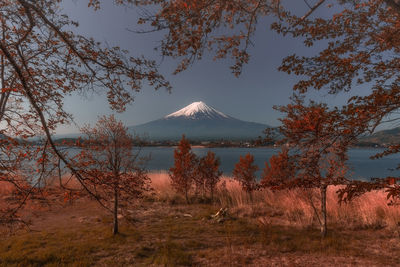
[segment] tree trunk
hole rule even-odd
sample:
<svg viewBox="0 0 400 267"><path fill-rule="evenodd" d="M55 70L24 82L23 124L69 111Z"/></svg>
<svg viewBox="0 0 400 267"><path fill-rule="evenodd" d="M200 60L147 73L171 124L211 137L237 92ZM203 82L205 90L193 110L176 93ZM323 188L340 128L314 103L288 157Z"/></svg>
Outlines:
<svg viewBox="0 0 400 267"><path fill-rule="evenodd" d="M206 197L206 182L204 179L202 187L202 198L205 199Z"/></svg>
<svg viewBox="0 0 400 267"><path fill-rule="evenodd" d="M114 203L113 224L113 235L119 234L118 233L119 231L118 226L118 191L116 188L114 191Z"/></svg>
<svg viewBox="0 0 400 267"><path fill-rule="evenodd" d="M321 191L321 211L322 215L321 222L321 237L324 238L326 237L327 233L327 218L326 205L326 201L327 185L323 184L320 189Z"/></svg>
<svg viewBox="0 0 400 267"><path fill-rule="evenodd" d="M187 204L189 204L188 190L187 188L185 191L185 196Z"/></svg>
<svg viewBox="0 0 400 267"><path fill-rule="evenodd" d="M251 205L253 205L253 190L247 192Z"/></svg>

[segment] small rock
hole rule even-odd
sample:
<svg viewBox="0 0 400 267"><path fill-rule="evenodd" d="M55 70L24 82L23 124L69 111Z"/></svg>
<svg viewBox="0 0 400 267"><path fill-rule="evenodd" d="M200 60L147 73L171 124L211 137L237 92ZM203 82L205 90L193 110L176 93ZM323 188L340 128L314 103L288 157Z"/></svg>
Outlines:
<svg viewBox="0 0 400 267"><path fill-rule="evenodd" d="M86 217L80 217L79 219L78 217L78 222L83 223L83 222L87 222L88 218Z"/></svg>

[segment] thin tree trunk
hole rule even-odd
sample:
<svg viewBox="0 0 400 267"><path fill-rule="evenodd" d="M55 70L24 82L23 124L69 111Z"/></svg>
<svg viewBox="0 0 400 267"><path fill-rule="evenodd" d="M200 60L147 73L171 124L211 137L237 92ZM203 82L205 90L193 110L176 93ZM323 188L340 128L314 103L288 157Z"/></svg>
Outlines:
<svg viewBox="0 0 400 267"><path fill-rule="evenodd" d="M202 195L203 201L206 197L206 192L205 179L202 184Z"/></svg>
<svg viewBox="0 0 400 267"><path fill-rule="evenodd" d="M187 188L185 191L185 196L187 204L189 204L188 190Z"/></svg>
<svg viewBox="0 0 400 267"><path fill-rule="evenodd" d="M327 185L323 184L321 187L321 211L322 215L321 222L321 237L324 238L326 237L327 233L327 218L326 205L326 201Z"/></svg>
<svg viewBox="0 0 400 267"><path fill-rule="evenodd" d="M251 205L253 205L253 190L247 192L248 194L248 195Z"/></svg>
<svg viewBox="0 0 400 267"><path fill-rule="evenodd" d="M113 224L113 235L119 234L117 233L119 232L118 225L118 190L116 189L114 189L114 206L113 217L114 215Z"/></svg>

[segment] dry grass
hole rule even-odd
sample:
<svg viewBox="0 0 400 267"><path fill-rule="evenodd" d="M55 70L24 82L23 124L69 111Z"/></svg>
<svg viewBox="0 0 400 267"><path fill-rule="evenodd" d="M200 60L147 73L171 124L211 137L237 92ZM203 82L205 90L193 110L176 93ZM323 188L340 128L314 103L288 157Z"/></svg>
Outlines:
<svg viewBox="0 0 400 267"><path fill-rule="evenodd" d="M76 179L74 175L68 174L64 174L61 178L61 179L58 177L53 177L49 179L46 180L46 186L48 187L55 188L59 188L60 186L61 185L66 188L77 189L82 189L82 187L78 180Z"/></svg>
<svg viewBox="0 0 400 267"><path fill-rule="evenodd" d="M318 224L317 216L311 204L311 200L317 210L319 207L319 190L289 190L274 192L267 189L255 192L251 196L242 190L238 182L229 177L222 177L215 195L215 203L221 206L228 207L238 216L255 218L261 221L268 221L273 224L299 226L305 228ZM336 193L339 188L338 186L331 186L328 188L327 199L328 223L337 227L344 227L348 229L372 229L388 228L392 230L398 231L400 224L400 210L398 206L388 206L386 196L384 191L376 191L365 194L352 202L339 204ZM157 199L174 203L180 198L171 187L169 178L167 172L158 172L150 174L152 185L155 190L155 194Z"/></svg>
<svg viewBox="0 0 400 267"><path fill-rule="evenodd" d="M1 181L0 184L0 195L6 195L10 194L14 189L15 191L15 186L8 182Z"/></svg>
<svg viewBox="0 0 400 267"><path fill-rule="evenodd" d="M168 200L172 199L176 197L176 194L171 186L171 182L168 173L165 171L161 171L159 172L153 172L149 173L149 176L151 180L151 184L154 191L155 195L158 200Z"/></svg>
<svg viewBox="0 0 400 267"><path fill-rule="evenodd" d="M21 230L10 236L4 234L0 238L0 266L348 266L352 265L365 266L395 266L400 264L399 259L400 243L391 228L399 218L396 208L387 206L383 192L377 192L366 195L361 199L346 205L339 206L336 201L335 188L329 189L328 206L330 225L327 238L321 241L312 209L306 196L318 198L317 192L306 193L299 190L284 192L271 192L267 190L256 192L251 197L242 191L239 185L228 177L224 177L219 185L215 200L212 204L195 202L190 205L186 204L182 196L176 195L170 185L168 174L163 172L149 174L155 191L144 202L128 207L132 212L125 213L120 221L121 235L111 236L112 217L93 200L83 197L70 204L60 205L53 205L47 210L32 214L31 231ZM211 217L223 206L229 207L228 218L221 223Z"/></svg>
<svg viewBox="0 0 400 267"><path fill-rule="evenodd" d="M9 237L0 236L0 266L212 266L346 266L350 265L369 266L393 266L397 263L399 247L398 239L393 239L382 231L361 230L357 231L347 231L332 229L325 240L321 240L317 229L300 229L290 226L285 227L277 225L260 225L254 220L234 216L222 223L218 223L209 218L219 207L206 204L182 204L170 205L159 202L146 202L136 208L134 225L125 220L121 220L121 235L111 236L111 218L92 202L83 200L72 206L50 212L33 226L34 231L29 232L21 231ZM84 215L86 219L82 221L79 216Z"/></svg>

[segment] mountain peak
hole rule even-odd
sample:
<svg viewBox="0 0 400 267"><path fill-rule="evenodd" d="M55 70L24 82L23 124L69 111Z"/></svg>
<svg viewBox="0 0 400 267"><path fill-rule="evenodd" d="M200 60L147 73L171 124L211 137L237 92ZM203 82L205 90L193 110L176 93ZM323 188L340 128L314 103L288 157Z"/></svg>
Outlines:
<svg viewBox="0 0 400 267"><path fill-rule="evenodd" d="M165 118L170 118L183 117L192 119L207 118L213 118L211 119L220 118L228 118L230 117L221 112L207 105L203 102L201 101L197 101L199 102L194 102L187 106L177 111L166 116Z"/></svg>

